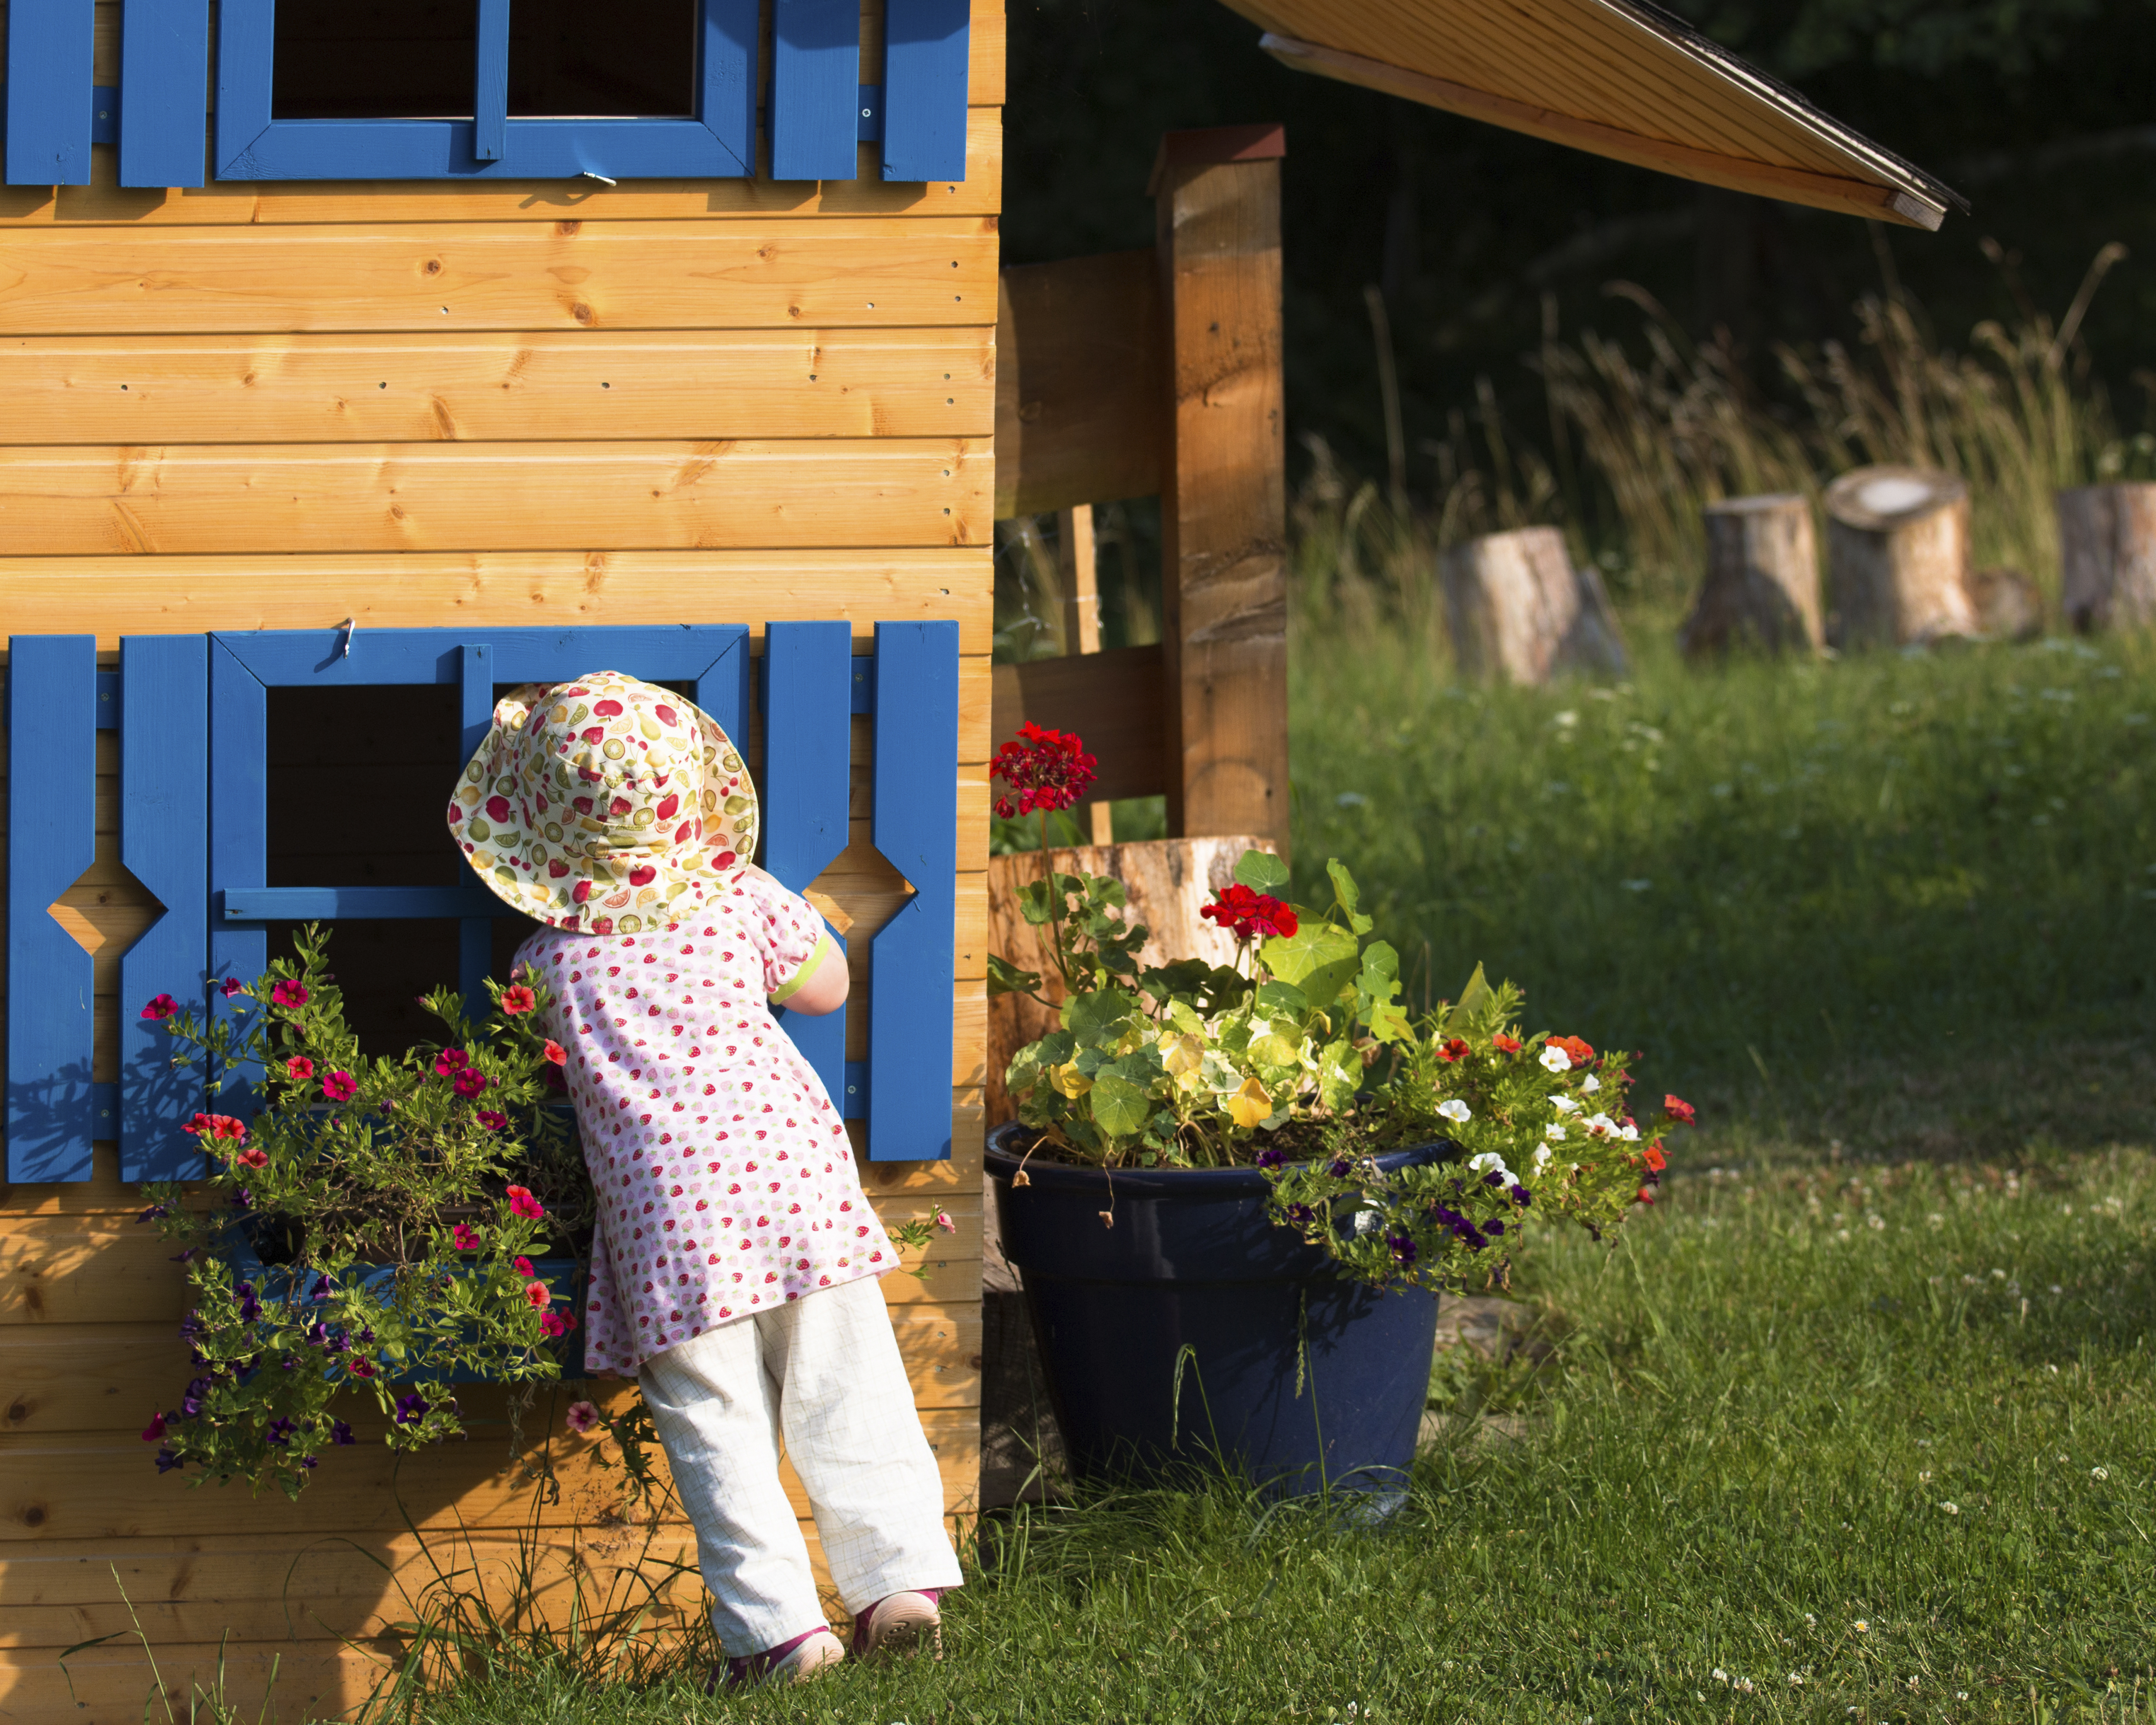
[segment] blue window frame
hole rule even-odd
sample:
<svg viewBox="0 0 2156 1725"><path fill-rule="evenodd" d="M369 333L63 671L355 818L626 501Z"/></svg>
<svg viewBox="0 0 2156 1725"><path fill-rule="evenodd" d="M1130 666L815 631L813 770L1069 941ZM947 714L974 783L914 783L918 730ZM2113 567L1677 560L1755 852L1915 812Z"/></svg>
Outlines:
<svg viewBox="0 0 2156 1725"><path fill-rule="evenodd" d="M223 1010L213 978L259 974L268 961L270 925L302 921L454 920L459 925L459 986L469 999L481 996L494 922L517 914L477 884L438 886L269 886L268 749L270 688L438 685L458 689L464 749L476 747L501 685L570 677L600 664L681 685L738 740L747 732L752 685L747 629L706 628L271 632L123 639L119 673L98 671L93 637L14 637L9 644L8 964L9 999L44 1004L7 1017L6 1172L13 1183L88 1180L94 1141L118 1140L123 1179L187 1177L200 1155L176 1127L207 1099L172 1068L162 1029L136 1014L157 993ZM878 624L873 655L855 655L844 621L768 624L763 682L763 865L790 889L805 889L850 843L851 718L873 715L871 841L915 891L853 963L868 962L867 1060L846 1060L845 1013L781 1019L847 1117L866 1121L870 1160L940 1160L950 1156L957 805L957 631L954 622ZM97 730L121 733L121 859L166 910L121 962L120 1080L95 1084L92 962L47 911L95 856Z"/></svg>
<svg viewBox="0 0 2156 1725"><path fill-rule="evenodd" d="M223 0L219 28L214 171L220 180L503 178L746 177L754 174L754 91L760 0L698 0L695 112L683 118L511 118L507 116L511 0L479 0L473 119L275 119L272 112L276 0ZM603 11L593 10L593 27L603 28Z"/></svg>

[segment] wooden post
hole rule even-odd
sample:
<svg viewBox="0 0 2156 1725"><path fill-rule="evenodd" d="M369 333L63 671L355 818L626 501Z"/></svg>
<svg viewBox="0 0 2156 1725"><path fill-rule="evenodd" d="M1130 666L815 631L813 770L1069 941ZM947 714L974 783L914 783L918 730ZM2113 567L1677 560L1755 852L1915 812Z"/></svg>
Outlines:
<svg viewBox="0 0 2156 1725"><path fill-rule="evenodd" d="M1164 665L1168 750L1168 828L1173 834L1262 834L1285 848L1289 823L1286 624L1285 495L1279 183L1285 131L1276 124L1165 134L1152 181L1168 359L1170 452L1162 494Z"/></svg>
<svg viewBox="0 0 2156 1725"><path fill-rule="evenodd" d="M1616 621L1598 572L1590 565L1575 570L1560 530L1543 526L1489 534L1450 547L1440 560L1440 577L1455 658L1463 675L1539 685L1567 670L1625 673L1626 660Z"/></svg>
<svg viewBox="0 0 2156 1725"><path fill-rule="evenodd" d="M1810 504L1802 495L1774 495L1727 500L1707 506L1704 514L1707 562L1700 593L1680 635L1688 657L1722 651L1746 639L1770 652L1794 649L1816 653L1823 642L1818 554Z"/></svg>
<svg viewBox="0 0 2156 1725"><path fill-rule="evenodd" d="M2061 490L2056 500L2061 557L2061 604L2066 618L2078 631L2156 624L2156 483L2119 483Z"/></svg>
<svg viewBox="0 0 2156 1725"><path fill-rule="evenodd" d="M1951 636L1974 636L1981 631L1969 594L1971 565L1969 489L1964 482L1951 475L1887 465L1857 469L1835 480L1825 493L1832 598L1836 614L1835 645L1919 644Z"/></svg>
<svg viewBox="0 0 2156 1725"><path fill-rule="evenodd" d="M1058 554L1064 614L1065 654L1096 655L1101 649L1097 567L1091 504L1079 504L1058 511ZM1112 809L1106 800L1093 800L1081 806L1081 825L1096 846L1113 844Z"/></svg>

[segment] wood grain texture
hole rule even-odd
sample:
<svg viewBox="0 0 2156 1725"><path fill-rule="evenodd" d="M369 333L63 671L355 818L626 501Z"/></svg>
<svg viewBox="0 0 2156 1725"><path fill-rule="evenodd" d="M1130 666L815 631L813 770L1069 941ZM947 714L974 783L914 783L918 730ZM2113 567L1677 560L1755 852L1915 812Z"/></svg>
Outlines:
<svg viewBox="0 0 2156 1725"><path fill-rule="evenodd" d="M998 460L995 514L998 519L1156 493L1162 489L1167 429L1163 405L1166 357L1158 267L1152 250L1136 250L1006 269L999 285L994 404Z"/></svg>
<svg viewBox="0 0 2156 1725"><path fill-rule="evenodd" d="M775 219L752 226L577 219L542 226L517 223L293 226L269 231L12 228L0 234L0 325L13 334L251 332L864 326L988 324L993 317L997 240L993 220Z"/></svg>
<svg viewBox="0 0 2156 1725"><path fill-rule="evenodd" d="M91 183L79 187L0 187L0 227L101 226L157 227L276 226L331 223L611 220L750 221L784 217L919 216L937 218L993 215L1000 209L1003 124L997 107L977 105L968 110L966 178L962 182L883 184L875 171L875 145L863 145L859 177L806 182L740 179L625 180L609 188L592 182L218 182L186 189L121 187L116 182L115 151L93 146Z"/></svg>
<svg viewBox="0 0 2156 1725"><path fill-rule="evenodd" d="M0 393L11 403L8 441L23 444L328 443L986 435L993 428L995 348L987 329L963 326L946 329L778 331L345 336L23 337L0 344Z"/></svg>
<svg viewBox="0 0 2156 1725"><path fill-rule="evenodd" d="M1681 632L1681 644L1687 655L1717 654L1744 642L1770 652L1789 650L1817 654L1824 641L1818 551L1809 498L1800 495L1746 496L1709 504L1703 513L1707 562L1699 593Z"/></svg>
<svg viewBox="0 0 2156 1725"><path fill-rule="evenodd" d="M1532 527L1484 535L1448 548L1440 559L1439 572L1450 640L1461 675L1525 685L1541 685L1563 673L1579 671L1622 675L1627 664L1616 619L1594 565L1574 567L1562 531L1550 527Z"/></svg>
<svg viewBox="0 0 2156 1725"><path fill-rule="evenodd" d="M1828 637L1834 646L1903 645L1978 634L1982 631L1969 592L1973 568L1969 487L1958 476L1932 470L1875 464L1840 475L1825 493L1831 616Z"/></svg>
<svg viewBox="0 0 2156 1725"><path fill-rule="evenodd" d="M2112 628L2141 628L2156 623L2156 483L2128 482L2061 490L2055 497L2061 558L2061 605L2066 618L2078 632L2089 633Z"/></svg>
<svg viewBox="0 0 2156 1725"><path fill-rule="evenodd" d="M1289 819L1286 617L1285 485L1278 161L1263 160L1171 168L1157 190L1157 231L1169 355L1168 384L1173 449L1162 500L1168 828L1171 834L1263 833L1286 847Z"/></svg>
<svg viewBox="0 0 2156 1725"><path fill-rule="evenodd" d="M0 556L77 552L158 554L333 552L355 550L674 549L986 543L990 536L993 458L988 444L972 439L875 439L734 443L196 446L0 448Z"/></svg>
<svg viewBox="0 0 2156 1725"><path fill-rule="evenodd" d="M760 647L767 619L813 616L844 617L863 643L880 618L957 617L963 653L985 656L990 644L992 550L981 547L916 549L877 547L848 552L506 552L153 557L89 555L0 558L0 634L96 628L100 651L116 651L121 634L334 628L349 616L366 628L670 624L687 616L748 623ZM986 715L971 759L986 758Z"/></svg>

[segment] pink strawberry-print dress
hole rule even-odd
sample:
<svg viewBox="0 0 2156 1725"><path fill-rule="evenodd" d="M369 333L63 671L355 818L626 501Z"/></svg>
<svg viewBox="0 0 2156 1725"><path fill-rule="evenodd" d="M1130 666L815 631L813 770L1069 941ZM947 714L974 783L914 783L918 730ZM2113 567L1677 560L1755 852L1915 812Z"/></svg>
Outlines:
<svg viewBox="0 0 2156 1725"><path fill-rule="evenodd" d="M790 993L823 958L827 934L817 911L759 869L743 865L732 886L671 930L598 937L542 927L521 946L516 959L551 991L547 1031L567 1052L566 1076L598 1204L586 1311L586 1369L595 1375L634 1375L643 1360L708 1329L897 1266L896 1254L865 1199L838 1109L770 1012L770 996Z"/></svg>

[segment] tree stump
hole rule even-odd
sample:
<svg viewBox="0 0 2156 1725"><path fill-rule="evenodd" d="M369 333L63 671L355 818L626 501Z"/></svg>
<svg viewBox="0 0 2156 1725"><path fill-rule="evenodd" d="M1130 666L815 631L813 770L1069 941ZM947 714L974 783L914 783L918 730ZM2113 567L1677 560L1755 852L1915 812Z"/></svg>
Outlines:
<svg viewBox="0 0 2156 1725"><path fill-rule="evenodd" d="M1539 685L1565 671L1597 671L1621 675L1627 665L1620 634L1599 572L1591 567L1574 569L1560 531L1538 526L1484 536L1448 549L1440 557L1440 573L1450 634L1462 675Z"/></svg>
<svg viewBox="0 0 2156 1725"><path fill-rule="evenodd" d="M1123 882L1128 903L1124 915L1150 930L1141 961L1147 966L1194 956L1222 966L1235 962L1233 937L1199 914L1214 891L1231 884L1235 865L1247 850L1276 850L1270 839L1232 836L1151 841L1050 850L1050 863L1058 872L1110 875ZM990 858L988 882L990 950L1022 968L1042 973L1045 1004L1024 995L1004 994L989 999L985 1106L990 1127L1014 1117L1003 1077L1017 1050L1057 1028L1063 990L1041 931L1024 922L1017 906L1019 888L1043 879L1044 864L1038 851Z"/></svg>
<svg viewBox="0 0 2156 1725"><path fill-rule="evenodd" d="M2061 556L2061 607L2075 629L2085 633L2108 628L2147 626L2156 622L2156 483L2120 483L2061 490L2056 502Z"/></svg>
<svg viewBox="0 0 2156 1725"><path fill-rule="evenodd" d="M1995 567L1976 571L1971 580L1969 595L1983 635L1994 640L2026 641L2042 633L2044 618L2041 596L2033 580L2015 568Z"/></svg>
<svg viewBox="0 0 2156 1725"><path fill-rule="evenodd" d="M1734 644L1747 640L1769 652L1798 649L1816 654L1823 642L1817 547L1810 504L1802 495L1767 495L1727 500L1707 506L1704 511L1707 565L1700 593L1679 637L1688 657L1725 651Z"/></svg>
<svg viewBox="0 0 2156 1725"><path fill-rule="evenodd" d="M1835 645L1923 644L1948 636L1973 636L1981 632L1969 593L1971 567L1969 491L1965 482L1948 474L1877 465L1853 470L1834 481L1825 494Z"/></svg>

